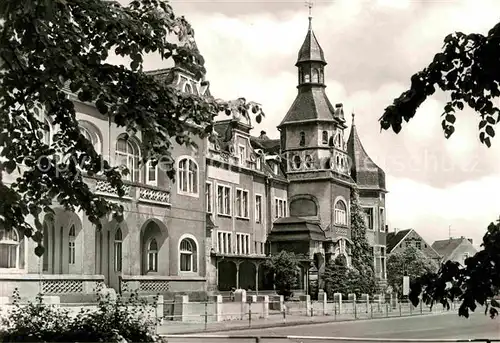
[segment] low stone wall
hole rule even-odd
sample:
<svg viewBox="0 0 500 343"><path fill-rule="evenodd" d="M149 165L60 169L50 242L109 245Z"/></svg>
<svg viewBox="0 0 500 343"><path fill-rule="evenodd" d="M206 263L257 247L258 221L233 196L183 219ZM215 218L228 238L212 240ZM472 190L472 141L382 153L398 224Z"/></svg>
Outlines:
<svg viewBox="0 0 500 343"><path fill-rule="evenodd" d="M22 296L33 297L40 293L47 295L55 295L59 296L63 295L86 294L95 293L96 289L104 285L104 275L82 275L62 274L58 275L22 274L0 274L0 297L11 297L16 288Z"/></svg>

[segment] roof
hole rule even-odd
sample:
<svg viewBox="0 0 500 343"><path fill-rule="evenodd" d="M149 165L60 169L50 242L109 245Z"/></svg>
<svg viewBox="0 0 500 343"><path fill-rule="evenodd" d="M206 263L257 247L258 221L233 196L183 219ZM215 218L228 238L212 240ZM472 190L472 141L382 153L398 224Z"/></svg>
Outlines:
<svg viewBox="0 0 500 343"><path fill-rule="evenodd" d="M280 241L325 241L326 237L317 220L313 220L297 217L286 217L284 218L279 218L273 223L273 227L269 235L268 239L273 242Z"/></svg>
<svg viewBox="0 0 500 343"><path fill-rule="evenodd" d="M388 254L392 252L392 251L409 233L412 229L406 229L404 230L400 230L397 232L389 232L386 237L386 250Z"/></svg>
<svg viewBox="0 0 500 343"><path fill-rule="evenodd" d="M352 162L351 169L351 176L360 188L365 188L376 189L386 191L386 187L385 172L379 167L373 161L369 156L363 146L359 137L354 120L354 113L353 115L352 126L347 145L347 152Z"/></svg>
<svg viewBox="0 0 500 343"><path fill-rule="evenodd" d="M275 139L263 138L255 137L251 136L250 138L251 146L257 149L262 149L268 154L278 154L280 149L280 139Z"/></svg>
<svg viewBox="0 0 500 343"><path fill-rule="evenodd" d="M464 237L460 237L462 238L451 238L443 240L439 240L435 241L432 245L432 248L437 252L446 260L463 241L465 240L471 244L472 245L468 239Z"/></svg>
<svg viewBox="0 0 500 343"><path fill-rule="evenodd" d="M299 124L306 120L310 121L314 120L319 121L326 121L335 122L339 121L335 117L335 109L326 95L324 87L317 87L312 86L308 87L301 87L293 103L279 126L280 127L286 124L295 123Z"/></svg>
<svg viewBox="0 0 500 343"><path fill-rule="evenodd" d="M309 19L309 27L304 41L299 51L296 65L303 62L308 62L312 61L321 62L326 65L326 61L324 57L324 53L312 29L311 16Z"/></svg>

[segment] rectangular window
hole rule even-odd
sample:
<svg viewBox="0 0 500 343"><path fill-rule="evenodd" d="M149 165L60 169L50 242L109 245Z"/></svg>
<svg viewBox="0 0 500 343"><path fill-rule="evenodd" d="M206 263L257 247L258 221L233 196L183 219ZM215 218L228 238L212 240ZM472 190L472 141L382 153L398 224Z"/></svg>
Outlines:
<svg viewBox="0 0 500 343"><path fill-rule="evenodd" d="M261 223L262 221L262 195L256 195L255 198L255 222L257 223Z"/></svg>
<svg viewBox="0 0 500 343"><path fill-rule="evenodd" d="M421 246L421 241L416 241L415 244L416 249L419 249L419 251L422 247Z"/></svg>
<svg viewBox="0 0 500 343"><path fill-rule="evenodd" d="M257 156L256 161L256 168L257 170L261 170L261 157L259 156Z"/></svg>
<svg viewBox="0 0 500 343"><path fill-rule="evenodd" d="M249 218L248 202L248 198L249 192L246 190L240 189L236 189L236 216L242 218Z"/></svg>
<svg viewBox="0 0 500 343"><path fill-rule="evenodd" d="M230 232L218 231L217 234L218 239L217 242L217 252L221 254L230 254L232 253L231 244L231 238L232 234Z"/></svg>
<svg viewBox="0 0 500 343"><path fill-rule="evenodd" d="M244 145L239 145L238 148L238 153L239 161L240 165L244 165L246 161L246 146Z"/></svg>
<svg viewBox="0 0 500 343"><path fill-rule="evenodd" d="M239 255L248 255L250 254L249 247L250 235L248 234L238 233L236 234L237 242L237 249L236 253Z"/></svg>
<svg viewBox="0 0 500 343"><path fill-rule="evenodd" d="M231 214L231 188L228 186L222 185L218 185L217 189L218 205L218 209L217 210L219 215L225 215L230 216Z"/></svg>
<svg viewBox="0 0 500 343"><path fill-rule="evenodd" d="M153 167L151 162L149 160L148 163L146 165L146 182L148 185L157 186L158 182L158 168L157 166Z"/></svg>
<svg viewBox="0 0 500 343"><path fill-rule="evenodd" d="M206 182L205 196L206 200L206 212L211 213L212 213L212 209L213 197L212 183L210 182Z"/></svg>
<svg viewBox="0 0 500 343"><path fill-rule="evenodd" d="M373 208L363 208L363 209L365 216L365 221L367 229L372 230L374 230L374 223Z"/></svg>
<svg viewBox="0 0 500 343"><path fill-rule="evenodd" d="M286 206L286 200L279 198L275 198L275 218L279 218L286 217L287 213Z"/></svg>

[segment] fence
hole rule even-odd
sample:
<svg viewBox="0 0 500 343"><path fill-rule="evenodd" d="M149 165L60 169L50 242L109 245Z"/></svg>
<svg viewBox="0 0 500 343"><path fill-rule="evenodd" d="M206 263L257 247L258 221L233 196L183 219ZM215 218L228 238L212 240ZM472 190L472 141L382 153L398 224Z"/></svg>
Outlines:
<svg viewBox="0 0 500 343"><path fill-rule="evenodd" d="M264 336L210 335L162 335L164 342L173 343L189 343L193 342L214 343L237 343L245 343L249 342L254 343L286 343L297 342L304 343L329 342L342 343L347 342L351 343L374 342L381 343L390 342L399 343L414 342L425 343L480 342L490 343L491 342L500 342L500 339L409 339L387 338L368 338L346 337L327 337L305 336Z"/></svg>
<svg viewBox="0 0 500 343"><path fill-rule="evenodd" d="M190 302L188 296L179 296L173 301L165 301L164 306L164 325L160 331L169 334L188 332L215 331L222 329L245 328L268 326L284 323L325 322L411 316L445 312L440 305L431 308L421 303L416 307L407 301L385 301L382 297L371 301L368 297L358 302L353 296L350 300L342 301L341 297L333 300L328 300L325 294L321 301L311 301L309 296L302 296L298 299L290 301L284 301L283 296L272 295L244 297L236 296L229 302L224 302L221 295L212 297L209 302ZM452 304L451 309L456 311L458 304Z"/></svg>

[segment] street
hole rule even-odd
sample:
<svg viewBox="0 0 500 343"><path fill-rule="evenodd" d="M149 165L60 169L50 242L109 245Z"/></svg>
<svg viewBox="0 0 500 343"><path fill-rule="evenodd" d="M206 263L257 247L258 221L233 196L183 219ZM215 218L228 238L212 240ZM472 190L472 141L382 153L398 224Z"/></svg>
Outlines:
<svg viewBox="0 0 500 343"><path fill-rule="evenodd" d="M339 337L409 339L464 339L479 338L500 339L500 319L491 319L482 312L477 312L467 319L459 317L456 312L447 314L398 318L368 320L364 321L303 325L292 327L281 327L265 329L255 329L206 334L204 338L168 338L169 343L179 342L188 343L195 342L212 343L236 343L257 342L247 336L258 336L263 337L260 343L274 343L297 342L309 343L326 342L325 340L296 338L286 339L273 338L269 336L305 336L328 337ZM218 335L246 336L249 338L233 338L209 337ZM336 339L335 342L343 342Z"/></svg>

